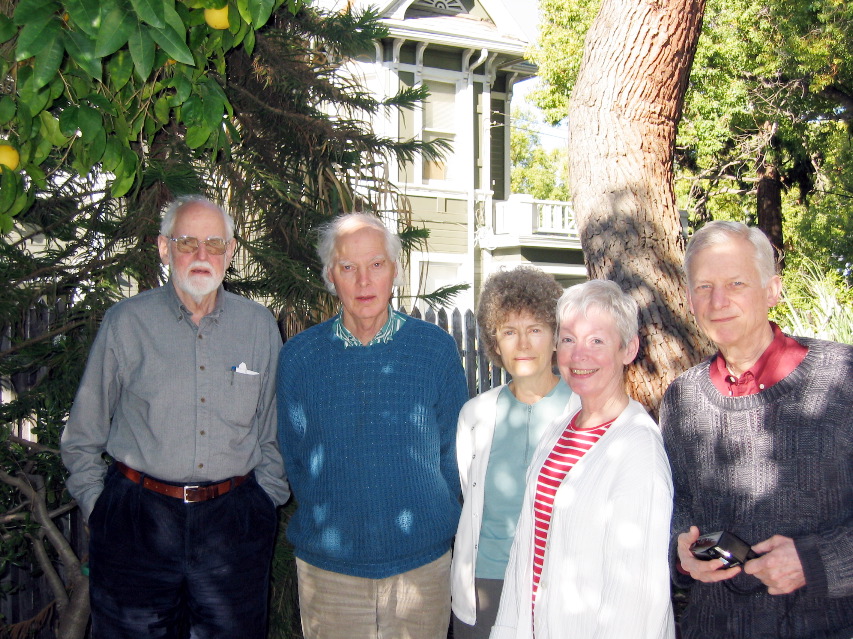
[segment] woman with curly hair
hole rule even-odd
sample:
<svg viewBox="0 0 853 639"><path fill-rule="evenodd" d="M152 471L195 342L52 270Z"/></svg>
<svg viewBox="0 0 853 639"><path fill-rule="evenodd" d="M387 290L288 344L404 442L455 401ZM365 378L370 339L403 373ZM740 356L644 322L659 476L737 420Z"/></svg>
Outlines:
<svg viewBox="0 0 853 639"><path fill-rule="evenodd" d="M572 391L553 371L555 346L556 303L563 291L552 276L530 267L519 267L513 270L495 273L485 283L477 313L481 343L492 362L508 371L513 381L468 400L460 413L457 432L457 454L463 497L463 509L456 536L452 566L452 598L454 639L472 639L488 636L495 619L503 585L504 576L523 499L527 469L542 433L551 422L567 411Z"/></svg>

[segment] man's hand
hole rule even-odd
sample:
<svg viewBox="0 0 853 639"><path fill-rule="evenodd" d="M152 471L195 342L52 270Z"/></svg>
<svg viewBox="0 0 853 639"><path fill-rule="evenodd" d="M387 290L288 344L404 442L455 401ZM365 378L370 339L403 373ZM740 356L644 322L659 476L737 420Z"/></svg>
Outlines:
<svg viewBox="0 0 853 639"><path fill-rule="evenodd" d="M754 551L762 556L747 562L744 566L745 572L754 576L767 586L770 595L788 594L804 586L806 582L801 562L792 539L779 535L775 535L770 538L757 544L752 547Z"/></svg>
<svg viewBox="0 0 853 639"><path fill-rule="evenodd" d="M688 548L700 537L700 530L695 526L691 526L690 531L679 535L677 543L677 551L681 568L694 579L706 583L712 583L726 580L732 578L741 572L742 567L725 568L725 564L720 560L713 559L708 561L696 559Z"/></svg>

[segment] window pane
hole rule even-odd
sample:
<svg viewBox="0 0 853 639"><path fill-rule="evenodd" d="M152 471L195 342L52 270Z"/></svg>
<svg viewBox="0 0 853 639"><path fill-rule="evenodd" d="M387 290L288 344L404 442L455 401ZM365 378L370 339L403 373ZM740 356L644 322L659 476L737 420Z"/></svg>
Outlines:
<svg viewBox="0 0 853 639"><path fill-rule="evenodd" d="M449 179L448 170L448 164L452 161L453 154L452 150L444 152L444 159L433 161L424 160L423 167L423 180L445 180ZM428 142L440 138L447 140L452 147L456 136L446 133L436 133L424 132L423 141Z"/></svg>
<svg viewBox="0 0 853 639"><path fill-rule="evenodd" d="M455 85L450 83L428 82L430 94L424 109L424 128L434 130L455 131Z"/></svg>
<svg viewBox="0 0 853 639"><path fill-rule="evenodd" d="M441 138L447 140L453 148L456 130L455 109L456 85L453 83L427 82L430 94L424 105L422 140L428 142ZM424 161L422 179L425 181L453 179L453 160L454 150L452 147L441 161Z"/></svg>

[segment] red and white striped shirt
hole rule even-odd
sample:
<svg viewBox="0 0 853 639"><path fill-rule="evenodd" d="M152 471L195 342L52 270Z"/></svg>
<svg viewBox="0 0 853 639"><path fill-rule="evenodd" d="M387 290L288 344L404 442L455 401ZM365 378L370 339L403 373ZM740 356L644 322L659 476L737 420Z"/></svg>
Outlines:
<svg viewBox="0 0 853 639"><path fill-rule="evenodd" d="M579 431L575 430L576 414L567 426L540 469L537 477L534 504L534 538L532 604L534 608L543 565L547 540L550 527L554 500L558 488L574 465L601 437L615 419L594 428Z"/></svg>

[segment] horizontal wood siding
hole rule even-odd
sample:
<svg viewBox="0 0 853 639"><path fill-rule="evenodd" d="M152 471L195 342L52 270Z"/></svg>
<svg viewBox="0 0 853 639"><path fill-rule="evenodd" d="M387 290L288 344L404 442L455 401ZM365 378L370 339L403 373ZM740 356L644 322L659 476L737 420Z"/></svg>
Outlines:
<svg viewBox="0 0 853 639"><path fill-rule="evenodd" d="M412 219L415 224L426 226L430 231L428 246L429 251L453 253L467 253L468 248L467 233L467 201L445 198L410 197L412 208Z"/></svg>

